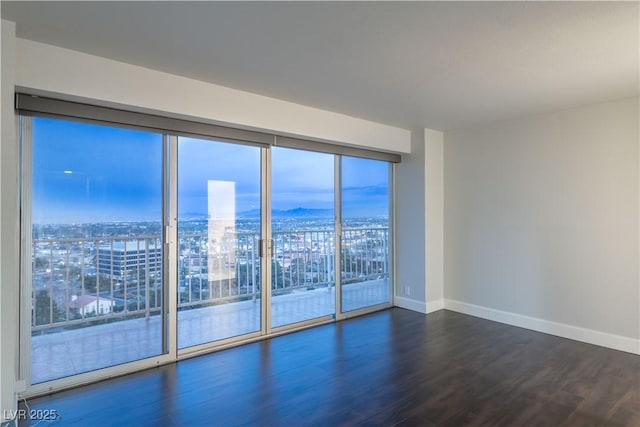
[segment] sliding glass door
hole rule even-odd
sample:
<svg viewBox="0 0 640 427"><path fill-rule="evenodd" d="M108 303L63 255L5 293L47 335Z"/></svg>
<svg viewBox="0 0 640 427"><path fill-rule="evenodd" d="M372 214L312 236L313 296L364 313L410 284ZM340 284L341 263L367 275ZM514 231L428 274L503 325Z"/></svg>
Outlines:
<svg viewBox="0 0 640 427"><path fill-rule="evenodd" d="M31 230L23 230L23 238L28 243L30 264L22 268L31 283L30 348L30 374L32 385L166 353L164 339L163 296L164 292L162 235L163 213L163 138L161 134L62 120L36 117L23 119L23 138L30 133L32 143L23 145L25 167L32 172L24 178L23 191L30 193L30 197L23 197L24 220L31 225Z"/></svg>
<svg viewBox="0 0 640 427"><path fill-rule="evenodd" d="M261 237L261 151L259 147L190 138L178 137L178 144L178 304L178 348L184 348L261 331L261 299L259 246Z"/></svg>
<svg viewBox="0 0 640 427"><path fill-rule="evenodd" d="M346 312L391 302L390 269L390 242L389 215L390 209L389 198L390 167L388 162L343 156L341 164L341 211L342 225L341 250L341 292L342 312Z"/></svg>
<svg viewBox="0 0 640 427"><path fill-rule="evenodd" d="M278 327L335 314L335 286L334 171L334 156L330 154L274 147L272 151L271 164L272 177L271 190L271 227L273 246L271 264L271 328Z"/></svg>

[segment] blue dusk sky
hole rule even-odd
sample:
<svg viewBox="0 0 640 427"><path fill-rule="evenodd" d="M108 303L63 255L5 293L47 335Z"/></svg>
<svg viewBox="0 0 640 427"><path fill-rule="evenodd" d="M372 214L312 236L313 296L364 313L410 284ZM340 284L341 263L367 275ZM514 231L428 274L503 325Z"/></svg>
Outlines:
<svg viewBox="0 0 640 427"><path fill-rule="evenodd" d="M162 134L45 118L33 118L33 224L160 220L162 209ZM178 217L207 216L208 180L231 181L235 183L235 210L239 213L257 210L260 205L260 149L251 146L180 137L178 145ZM333 155L274 147L272 151L272 206L274 210L307 209L334 209ZM343 213L344 217L381 216L388 213L388 164L384 162L343 157Z"/></svg>

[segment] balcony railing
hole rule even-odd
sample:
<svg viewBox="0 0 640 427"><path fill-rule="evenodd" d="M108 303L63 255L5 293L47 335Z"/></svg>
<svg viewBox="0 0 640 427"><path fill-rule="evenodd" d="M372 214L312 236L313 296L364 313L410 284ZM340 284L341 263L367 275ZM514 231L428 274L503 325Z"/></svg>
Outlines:
<svg viewBox="0 0 640 427"><path fill-rule="evenodd" d="M33 241L32 256L32 333L43 333L61 328L80 327L127 318L146 317L160 314L162 304L162 244L160 236L138 236L65 239L39 239ZM258 250L260 236L255 233L227 232L219 238L208 234L180 234L178 245L178 310L184 310L205 306L259 298L261 266ZM331 288L335 283L335 232L326 230L274 231L274 255L272 259L271 288L274 296L322 287ZM389 278L389 230L385 227L343 229L340 273L343 285L373 279Z"/></svg>

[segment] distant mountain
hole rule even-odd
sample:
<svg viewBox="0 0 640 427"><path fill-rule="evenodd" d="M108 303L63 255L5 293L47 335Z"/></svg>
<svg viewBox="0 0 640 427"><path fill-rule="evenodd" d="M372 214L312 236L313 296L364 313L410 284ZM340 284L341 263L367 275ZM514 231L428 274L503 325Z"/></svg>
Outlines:
<svg viewBox="0 0 640 427"><path fill-rule="evenodd" d="M310 209L298 207L293 209L283 210L276 209L272 210L272 218L322 218L333 217L334 213L333 209ZM257 209L237 213L238 218L259 218L261 210Z"/></svg>
<svg viewBox="0 0 640 427"><path fill-rule="evenodd" d="M181 220L200 219L206 219L208 218L208 214L204 213L192 212L188 212L184 213L180 213Z"/></svg>
<svg viewBox="0 0 640 427"><path fill-rule="evenodd" d="M311 209L299 207L287 210L272 209L272 218L329 218L333 217L334 213L333 209ZM253 209L251 210L243 211L237 213L237 218L242 219L246 219L259 218L261 213L260 209ZM181 214L180 216L182 220L200 220L208 218L208 214L204 213L190 212Z"/></svg>
<svg viewBox="0 0 640 427"><path fill-rule="evenodd" d="M238 212L237 215L238 218L259 218L261 213L260 209L253 209L246 211Z"/></svg>
<svg viewBox="0 0 640 427"><path fill-rule="evenodd" d="M287 210L272 210L272 217L312 217L317 218L334 217L334 209L310 209L298 207L293 209Z"/></svg>
<svg viewBox="0 0 640 427"><path fill-rule="evenodd" d="M333 218L334 214L334 209L312 209L299 207L297 208L285 210L277 209L272 210L272 218L278 219L295 218ZM368 206L364 207L351 205L353 206L345 206L343 213L344 218L367 218L388 217L388 212L386 206ZM180 221L199 221L208 219L208 215L204 213L191 212L180 215ZM260 209L253 209L245 211L237 212L236 219L260 219Z"/></svg>

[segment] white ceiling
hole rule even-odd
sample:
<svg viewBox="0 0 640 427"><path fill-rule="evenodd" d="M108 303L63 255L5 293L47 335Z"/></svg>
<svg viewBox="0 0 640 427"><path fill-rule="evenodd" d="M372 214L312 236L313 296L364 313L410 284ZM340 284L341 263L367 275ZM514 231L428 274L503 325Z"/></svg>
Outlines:
<svg viewBox="0 0 640 427"><path fill-rule="evenodd" d="M406 128L426 127L442 130L639 95L639 2L300 2L294 3L244 2L1 2L3 18L17 23L17 36L192 78Z"/></svg>

